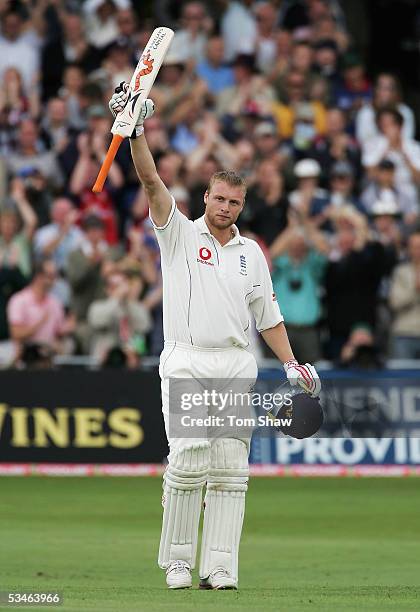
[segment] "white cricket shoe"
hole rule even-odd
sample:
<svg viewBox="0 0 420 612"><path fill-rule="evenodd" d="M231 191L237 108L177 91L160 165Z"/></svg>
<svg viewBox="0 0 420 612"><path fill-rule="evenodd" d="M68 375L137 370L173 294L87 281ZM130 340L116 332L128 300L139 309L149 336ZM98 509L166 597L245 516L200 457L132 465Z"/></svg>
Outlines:
<svg viewBox="0 0 420 612"><path fill-rule="evenodd" d="M201 589L228 590L228 589L233 590L238 588L237 582L224 567L219 566L212 571L207 579L201 579L199 587Z"/></svg>
<svg viewBox="0 0 420 612"><path fill-rule="evenodd" d="M166 570L166 580L168 588L173 589L179 589L190 588L192 585L192 580L191 576L190 565L186 562L181 560L177 560L170 563L170 564Z"/></svg>

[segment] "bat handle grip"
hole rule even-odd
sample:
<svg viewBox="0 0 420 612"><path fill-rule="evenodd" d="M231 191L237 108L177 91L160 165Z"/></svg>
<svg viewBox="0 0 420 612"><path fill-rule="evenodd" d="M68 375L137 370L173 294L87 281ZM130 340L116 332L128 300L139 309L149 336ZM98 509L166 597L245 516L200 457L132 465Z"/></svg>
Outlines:
<svg viewBox="0 0 420 612"><path fill-rule="evenodd" d="M112 163L121 144L123 140L123 137L117 134L114 134L105 158L103 162L94 185L92 191L96 193L101 192L106 179L110 169Z"/></svg>

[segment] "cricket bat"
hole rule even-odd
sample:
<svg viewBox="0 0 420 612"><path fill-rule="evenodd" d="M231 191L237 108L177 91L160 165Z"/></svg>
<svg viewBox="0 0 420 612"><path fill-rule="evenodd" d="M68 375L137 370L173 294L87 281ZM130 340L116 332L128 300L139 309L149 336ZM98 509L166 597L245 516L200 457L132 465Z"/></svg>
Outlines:
<svg viewBox="0 0 420 612"><path fill-rule="evenodd" d="M164 27L159 27L154 30L142 54L130 81L128 99L125 107L117 116L111 129L113 137L95 183L92 189L93 192L101 192L113 160L124 138L131 136L136 124L139 115L141 103L147 98L175 33L171 29Z"/></svg>

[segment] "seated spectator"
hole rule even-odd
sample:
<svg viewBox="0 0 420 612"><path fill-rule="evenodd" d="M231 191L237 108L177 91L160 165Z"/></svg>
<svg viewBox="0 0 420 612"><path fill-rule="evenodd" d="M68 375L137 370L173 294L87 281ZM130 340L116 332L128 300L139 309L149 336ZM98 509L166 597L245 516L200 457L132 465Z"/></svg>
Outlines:
<svg viewBox="0 0 420 612"><path fill-rule="evenodd" d="M278 11L271 2L265 1L257 3L254 8L255 19L257 26L257 32L255 44L256 66L263 73L267 73L271 71L275 63L277 51L276 28L278 20Z"/></svg>
<svg viewBox="0 0 420 612"><path fill-rule="evenodd" d="M332 91L336 91L341 83L341 76L339 70L339 51L338 46L334 39L323 39L314 43L314 68L315 72L327 80Z"/></svg>
<svg viewBox="0 0 420 612"><path fill-rule="evenodd" d="M103 124L97 126L96 130L91 133L83 133L79 135L77 141L79 156L70 178L69 187L71 194L78 198L78 207L81 213L82 217L93 214L101 217L105 224L106 230L106 239L111 246L118 242L118 227L115 209L114 195L115 190L123 186L124 178L117 160L112 163L104 188L100 194L93 193L92 188L107 150L107 146L109 135L105 130L109 125L108 119ZM97 120L102 121L102 114Z"/></svg>
<svg viewBox="0 0 420 612"><path fill-rule="evenodd" d="M319 187L319 180L321 169L317 161L309 159L303 159L296 163L294 170L295 177L297 178L297 188L289 194L289 202L291 207L301 213L312 217L320 215L328 205L329 201L329 195L327 191Z"/></svg>
<svg viewBox="0 0 420 612"><path fill-rule="evenodd" d="M277 48L275 62L271 70L267 75L267 81L277 89L277 83L279 83L281 89L282 76L286 73L290 63L291 54L293 54L292 39L290 33L286 30L277 30L276 36ZM281 98L280 92L277 97Z"/></svg>
<svg viewBox="0 0 420 612"><path fill-rule="evenodd" d="M409 236L408 247L409 260L405 263L400 264L394 271L391 281L389 297L389 303L394 315L392 326L392 341L391 356L398 359L420 359L420 240L420 232L416 231Z"/></svg>
<svg viewBox="0 0 420 612"><path fill-rule="evenodd" d="M6 159L6 164L10 175L15 176L21 172L36 169L47 179L49 185L53 188L58 188L62 186L63 182L63 177L54 152L50 151L42 151L39 138L39 131L36 123L30 119L26 119L21 122L18 133L16 152L8 155Z"/></svg>
<svg viewBox="0 0 420 612"><path fill-rule="evenodd" d="M321 316L321 285L327 260L326 255L328 248L326 243L322 236L309 221L306 216L295 216L292 211L288 227L278 236L271 246L270 253L273 259L273 287L278 299L280 308L284 317L290 342L295 355L298 360L304 362L314 362L321 358L321 351L319 333L317 326Z"/></svg>
<svg viewBox="0 0 420 612"><path fill-rule="evenodd" d="M385 159L391 160L395 166L395 185L400 188L410 189L413 194L420 182L420 142L405 137L402 130L404 120L402 114L396 110L382 109L376 116L380 134L366 141L363 150L362 162L370 178L374 177L377 166Z"/></svg>
<svg viewBox="0 0 420 612"><path fill-rule="evenodd" d="M10 193L11 199L16 206L17 210L14 208L4 209L0 210L0 265L4 268L17 268L24 277L29 277L31 272L31 242L37 223L36 217L29 203L26 198L24 186L21 179L17 178L12 181ZM22 222L22 228L19 230L19 215Z"/></svg>
<svg viewBox="0 0 420 612"><path fill-rule="evenodd" d="M373 235L376 240L382 244L385 248L390 250L396 261L402 245L402 235L400 225L401 212L396 201L392 199L385 199L376 201L371 210Z"/></svg>
<svg viewBox="0 0 420 612"><path fill-rule="evenodd" d="M56 14L57 25L51 31L42 50L42 68L41 73L43 94L46 99L57 95L59 89L66 79L65 71L67 66L72 65L77 66L84 74L92 71L98 67L101 59L101 54L87 39L87 31L81 15L76 13L59 10Z"/></svg>
<svg viewBox="0 0 420 612"><path fill-rule="evenodd" d="M86 217L83 221L84 241L74 250L70 253L67 262L66 274L71 288L71 310L76 319L76 337L84 352L88 352L89 340L88 336L87 313L92 302L105 296L103 272L105 266L109 263L110 251L109 246L105 240L105 223L98 217L92 215Z"/></svg>
<svg viewBox="0 0 420 612"><path fill-rule="evenodd" d="M272 121L262 121L257 124L253 132L257 161L271 160L276 164L279 169L283 169L290 160L290 148L281 142L275 125Z"/></svg>
<svg viewBox="0 0 420 612"><path fill-rule="evenodd" d="M365 68L363 64L359 58L352 54L345 57L343 71L343 82L335 92L335 100L338 107L347 113L353 123L357 112L362 108L364 104L369 104L372 96L372 90L370 82L366 75Z"/></svg>
<svg viewBox="0 0 420 612"><path fill-rule="evenodd" d="M375 331L378 299L378 290L382 279L389 274L394 263L394 259L388 261L384 248L379 242L369 241L368 225L365 217L351 209L341 208L332 216L337 232L330 253L325 282L328 331L330 335L328 351L328 357L334 360L338 359L343 346L347 341L355 324L362 322L368 325Z"/></svg>
<svg viewBox="0 0 420 612"><path fill-rule="evenodd" d="M118 9L128 9L132 5L130 0L88 0L82 4L85 16L87 38L90 44L97 49L103 49L112 43L117 39L119 32L117 21L117 13Z"/></svg>
<svg viewBox="0 0 420 612"><path fill-rule="evenodd" d="M346 161L338 161L332 166L330 174L330 205L336 208L338 207L351 205L357 210L365 215L366 212L359 199L355 195L355 181L354 170L350 163Z"/></svg>
<svg viewBox="0 0 420 612"><path fill-rule="evenodd" d="M285 81L285 100L280 102L275 102L272 106L272 113L276 121L279 134L282 139L292 141L297 149L304 149L310 145L316 136L324 134L325 130L325 120L326 118L324 105L317 101L309 101L305 83L305 76L297 72L291 72L287 74Z"/></svg>
<svg viewBox="0 0 420 612"><path fill-rule="evenodd" d="M82 96L83 88L86 84L85 75L79 66L70 63L65 69L63 73L63 84L58 92L58 96L65 101L68 113L68 122L71 129L80 130L86 128L86 119L84 115L83 100Z"/></svg>
<svg viewBox="0 0 420 612"><path fill-rule="evenodd" d="M4 71L2 87L0 89L0 153L6 155L13 151L16 145L18 127L23 119L28 115L35 118L39 115L39 97L31 92L26 95L23 89L21 73L15 68L11 67Z"/></svg>
<svg viewBox="0 0 420 612"><path fill-rule="evenodd" d="M224 52L223 39L219 36L212 36L209 40L206 47L206 54L205 58L197 63L196 69L196 73L207 85L209 91L213 96L217 96L222 91L226 88L234 85L234 77L232 68L224 63Z"/></svg>
<svg viewBox="0 0 420 612"><path fill-rule="evenodd" d="M41 122L41 136L47 149L53 151L57 154L61 153L67 145L72 132L68 120L67 105L64 99L58 98L51 98L48 103L47 107L47 111Z"/></svg>
<svg viewBox="0 0 420 612"><path fill-rule="evenodd" d="M416 191L412 189L404 183L396 184L395 177L395 163L386 158L380 161L368 184L361 194L360 199L367 212L371 213L374 205L378 201L394 200L402 214L406 224L409 225L415 222L420 211L418 196Z"/></svg>
<svg viewBox="0 0 420 612"><path fill-rule="evenodd" d="M139 299L144 287L143 280L139 272L129 270L122 272L116 272L107 277L106 286L107 298L93 302L89 309L88 320L92 335L91 353L102 365L112 358L116 352L122 354L124 363L129 367L138 367L140 356L145 352L144 337L151 327L151 322L149 310Z"/></svg>
<svg viewBox="0 0 420 612"><path fill-rule="evenodd" d="M233 68L235 83L233 86L225 89L219 94L217 102L216 111L217 115L227 124L233 124L238 131L237 119L246 114L247 110L252 108L253 113L259 116L269 115L274 98L274 92L270 86L266 84L262 76L256 72L255 59L253 55L238 55L233 62Z"/></svg>
<svg viewBox="0 0 420 612"><path fill-rule="evenodd" d="M273 241L286 226L287 222L288 202L284 192L283 178L274 160L267 159L259 163L256 173L256 179L247 192L246 205L238 221L238 225L241 230L246 229L254 233L264 241L265 245L270 246Z"/></svg>
<svg viewBox="0 0 420 612"><path fill-rule="evenodd" d="M252 54L255 49L255 43L257 35L257 26L255 17L250 6L249 0L242 2L230 2L226 3L226 7L221 19L221 30L224 41L225 59L228 62L232 62L239 54Z"/></svg>
<svg viewBox="0 0 420 612"><path fill-rule="evenodd" d="M205 49L207 42L207 37L206 32L209 28L210 23L203 3L195 0L188 0L182 7L182 12L181 19L182 25L181 29L176 30L171 46L171 52L182 57L183 61L192 66L197 62L203 60L205 53Z"/></svg>
<svg viewBox="0 0 420 612"><path fill-rule="evenodd" d="M32 26L32 23L25 23L20 12L11 8L2 11L1 20L0 53L0 80L3 80L3 75L6 69L13 67L21 73L26 95L29 95L30 92L36 85L40 63L40 50L42 43L41 38Z"/></svg>
<svg viewBox="0 0 420 612"><path fill-rule="evenodd" d="M109 88L109 93L110 97L114 93L114 89L123 81L129 83L133 74L134 66L133 58L130 45L125 39L118 38L107 50L104 60L98 70L90 74L90 78L94 81L103 81L105 88Z"/></svg>
<svg viewBox="0 0 420 612"><path fill-rule="evenodd" d="M343 110L333 106L326 111L326 125L325 134L316 137L312 147L308 152L308 156L312 157L318 161L322 169L322 177L324 184L327 184L330 176L332 167L336 162L345 161L351 164L355 176L359 178L360 172L360 152L357 142L346 132L346 115Z"/></svg>
<svg viewBox="0 0 420 612"><path fill-rule="evenodd" d="M372 103L364 105L359 111L356 117L356 137L358 141L362 146L374 137L379 135L377 120L377 115L380 110L391 108L398 111L402 115L403 119L402 133L405 139L413 139L415 135L415 122L414 115L411 109L402 102L401 88L397 79L394 75L387 73L380 73L377 78L375 84Z"/></svg>
<svg viewBox="0 0 420 612"><path fill-rule="evenodd" d="M287 65L282 64L280 70L278 64L268 77L276 92L278 99L282 102L287 103L288 99L287 84L288 75L297 73L304 77L304 87L306 92L308 92L314 77L315 73L312 68L313 58L313 49L309 42L302 40L296 40L292 43L289 54Z"/></svg>
<svg viewBox="0 0 420 612"><path fill-rule="evenodd" d="M54 294L60 299L62 303L68 305L70 298L70 289L67 281L65 277L70 253L81 246L85 240L82 232L76 224L78 214L70 200L63 198L59 198L54 201L51 213L51 223L37 230L34 236L34 253L36 260L40 261L45 258L51 258L60 276L56 281L54 288Z"/></svg>
<svg viewBox="0 0 420 612"><path fill-rule="evenodd" d="M61 353L63 349L61 342L64 337L74 330L74 321L72 316L66 317L61 303L51 294L51 290L57 278L57 269L52 259L45 259L37 264L31 284L26 288L14 295L9 301L7 311L11 337L16 343L21 353L26 345L34 345L47 348L49 353Z"/></svg>

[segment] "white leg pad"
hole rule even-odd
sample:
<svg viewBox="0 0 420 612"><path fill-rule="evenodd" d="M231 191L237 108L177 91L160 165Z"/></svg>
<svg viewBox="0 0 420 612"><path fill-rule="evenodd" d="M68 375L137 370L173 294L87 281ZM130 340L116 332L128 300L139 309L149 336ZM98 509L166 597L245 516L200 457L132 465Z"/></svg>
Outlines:
<svg viewBox="0 0 420 612"><path fill-rule="evenodd" d="M242 441L234 439L219 439L212 442L211 463L205 499L203 534L200 563L200 578L207 578L216 567L221 566L228 570L233 578L237 581L238 577L238 554L245 509L245 498L249 472L247 447Z"/></svg>
<svg viewBox="0 0 420 612"><path fill-rule="evenodd" d="M202 490L207 478L210 464L210 445L208 441L183 448L171 458L165 473L163 487L164 492L162 501L164 509L158 563L161 568L167 568L172 561L179 560L185 561L194 569L197 549L198 530L202 501Z"/></svg>

